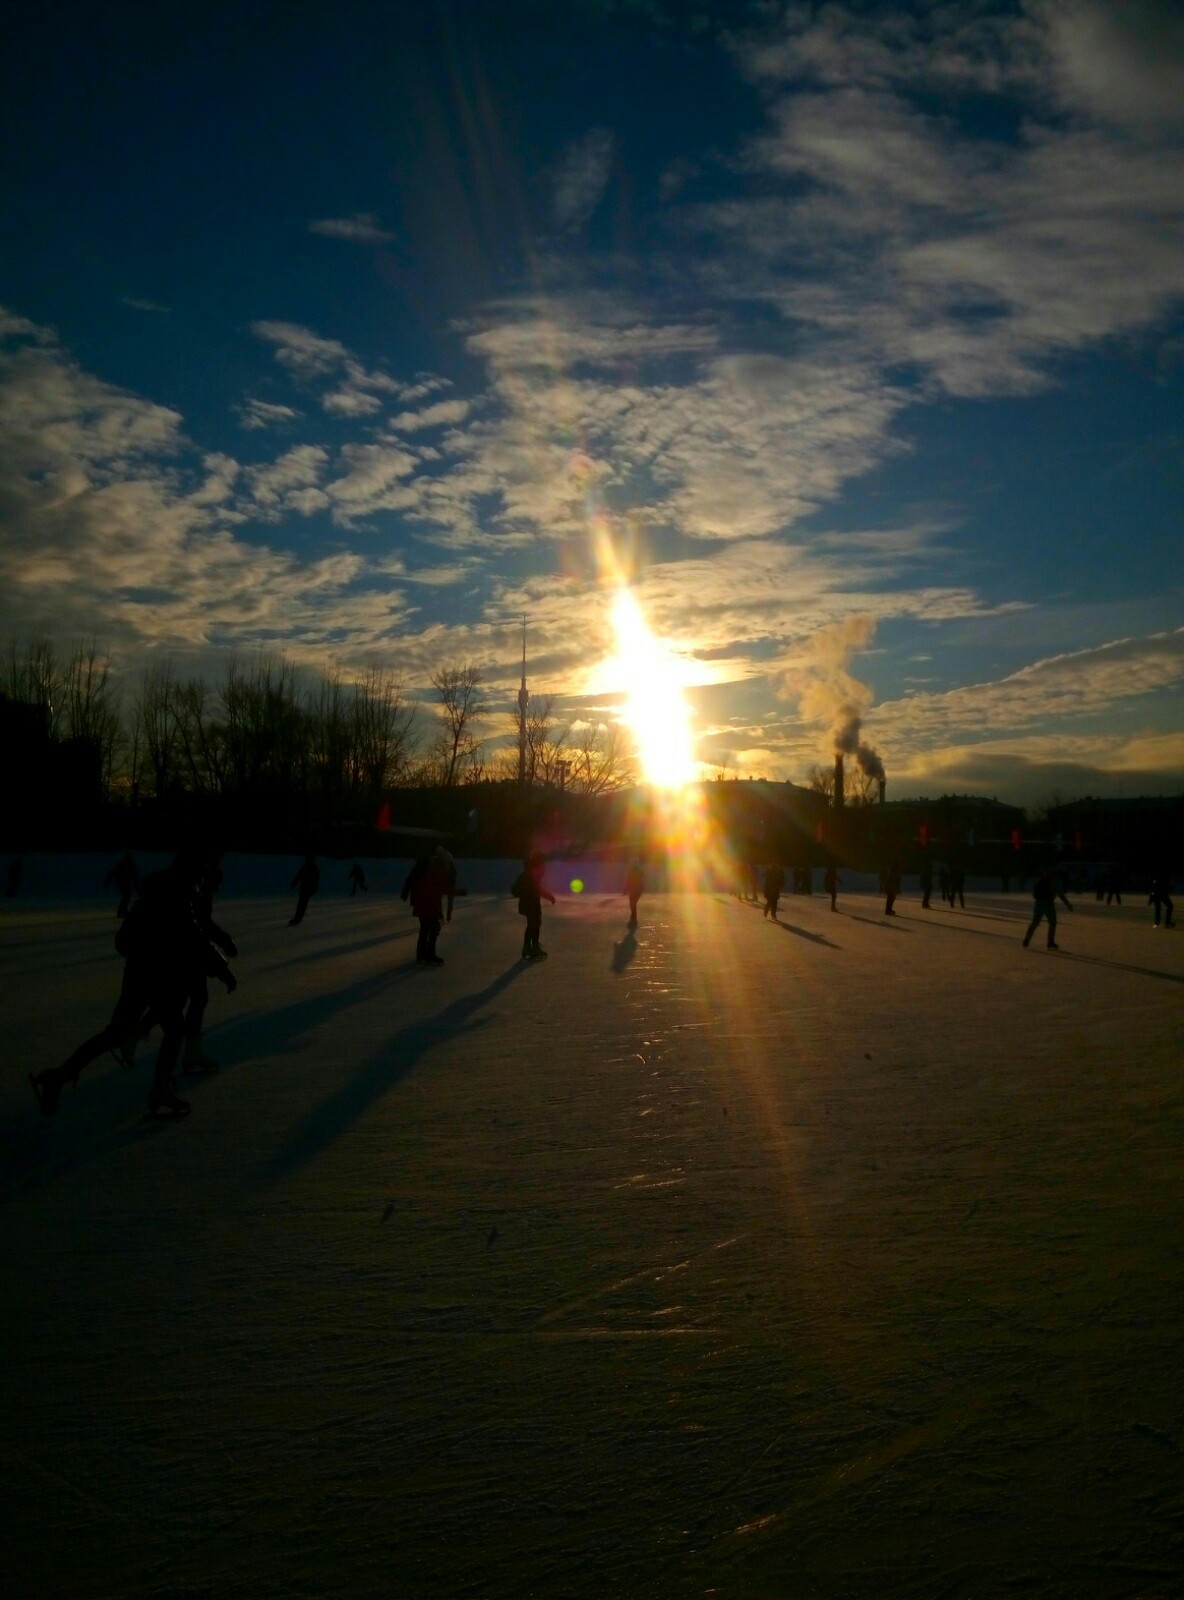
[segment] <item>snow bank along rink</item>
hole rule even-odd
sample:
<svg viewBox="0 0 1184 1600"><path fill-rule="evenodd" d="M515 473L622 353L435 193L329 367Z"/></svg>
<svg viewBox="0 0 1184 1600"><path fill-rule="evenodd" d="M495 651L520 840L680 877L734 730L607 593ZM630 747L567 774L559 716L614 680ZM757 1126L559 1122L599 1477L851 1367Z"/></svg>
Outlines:
<svg viewBox="0 0 1184 1600"><path fill-rule="evenodd" d="M0 1381L4 1591L14 1596L739 1597L1170 1596L1184 1586L1184 1081L1184 934L1154 929L1143 899L1062 913L1059 954L1020 948L1030 898L976 895L961 912L905 895L889 920L874 896L782 897L782 926L726 894L646 895L634 939L623 896L563 894L542 922L547 963L521 963L522 920L508 896L470 895L443 931L439 970L413 964L415 923L391 887L346 899L343 862L293 930L290 894L225 894L215 913L240 944L238 993L213 992L205 1044L223 1071L186 1084L195 1111L183 1124L142 1121L152 1052L132 1074L99 1061L50 1121L39 1116L25 1079L105 1022L119 986L113 902L0 901L3 972L0 1210L4 1261Z"/></svg>

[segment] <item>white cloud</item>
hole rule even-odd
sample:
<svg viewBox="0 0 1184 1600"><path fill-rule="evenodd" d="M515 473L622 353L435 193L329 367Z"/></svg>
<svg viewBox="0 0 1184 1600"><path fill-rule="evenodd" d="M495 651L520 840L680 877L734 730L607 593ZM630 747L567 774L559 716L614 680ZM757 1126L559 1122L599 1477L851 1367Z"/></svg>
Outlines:
<svg viewBox="0 0 1184 1600"><path fill-rule="evenodd" d="M463 422L472 408L467 400L439 401L417 412L403 412L391 418L389 424L393 430L409 432Z"/></svg>
<svg viewBox="0 0 1184 1600"><path fill-rule="evenodd" d="M248 397L234 408L244 429L248 431L254 431L281 426L299 419L303 414L293 407Z"/></svg>
<svg viewBox="0 0 1184 1600"><path fill-rule="evenodd" d="M121 299L121 303L133 309L148 313L161 314L169 314L170 308L146 298L124 295Z"/></svg>
<svg viewBox="0 0 1184 1600"><path fill-rule="evenodd" d="M382 228L375 213L359 213L345 217L322 219L309 223L309 232L327 237L350 242L378 244L394 239L394 234Z"/></svg>

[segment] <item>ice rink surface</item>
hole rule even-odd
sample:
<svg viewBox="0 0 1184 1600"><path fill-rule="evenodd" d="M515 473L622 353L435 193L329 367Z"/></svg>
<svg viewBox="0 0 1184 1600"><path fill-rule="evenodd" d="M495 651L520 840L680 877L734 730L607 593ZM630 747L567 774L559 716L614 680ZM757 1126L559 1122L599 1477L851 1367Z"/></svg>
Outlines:
<svg viewBox="0 0 1184 1600"><path fill-rule="evenodd" d="M519 962L522 922L509 898L460 901L435 970L414 965L414 923L393 895L326 895L290 930L291 899L220 900L216 914L241 945L238 994L214 990L206 1041L222 1072L192 1084L193 1116L178 1125L141 1121L153 1053L132 1073L97 1062L52 1121L40 1117L25 1079L105 1023L120 981L111 908L3 906L0 1114L2 1586L18 1597L631 1597L1164 1597L1184 1590L1184 932L1154 930L1143 902L1062 913L1059 954L1020 948L1029 898L976 895L962 912L903 898L891 920L872 897L784 897L780 927L726 895L647 896L633 939L621 897L568 897L544 915L545 964Z"/></svg>

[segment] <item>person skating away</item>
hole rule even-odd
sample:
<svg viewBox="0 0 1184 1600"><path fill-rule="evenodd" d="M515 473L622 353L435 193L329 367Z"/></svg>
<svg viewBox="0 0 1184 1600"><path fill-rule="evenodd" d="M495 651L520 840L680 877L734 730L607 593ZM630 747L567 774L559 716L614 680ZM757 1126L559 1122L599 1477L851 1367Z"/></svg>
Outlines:
<svg viewBox="0 0 1184 1600"><path fill-rule="evenodd" d="M355 863L351 869L347 880L350 885L350 897L354 897L358 891L368 892L364 871L359 863Z"/></svg>
<svg viewBox="0 0 1184 1600"><path fill-rule="evenodd" d="M629 902L629 928L635 928L638 924L638 905L645 888L644 868L640 859L635 859L631 864L626 874L623 892L627 895Z"/></svg>
<svg viewBox="0 0 1184 1600"><path fill-rule="evenodd" d="M440 965L444 962L435 949L443 920L445 896L448 897L447 918L451 921L452 907L451 888L454 868L450 871L451 860L439 845L423 854L412 869L404 886L404 897L410 900L412 912L419 920L420 930L417 942L416 959L419 964Z"/></svg>
<svg viewBox="0 0 1184 1600"><path fill-rule="evenodd" d="M1105 903L1108 907L1113 899L1121 907L1122 901L1123 875L1121 867L1115 867L1108 876Z"/></svg>
<svg viewBox="0 0 1184 1600"><path fill-rule="evenodd" d="M765 868L763 889L764 895L764 904L763 917L771 917L776 922L779 899L784 883L784 871L778 864L771 864Z"/></svg>
<svg viewBox="0 0 1184 1600"><path fill-rule="evenodd" d="M1174 905L1170 892L1171 886L1171 875L1161 867L1154 872L1152 882L1150 899L1154 909L1154 925L1157 929L1161 924L1161 909L1165 914L1163 926L1171 928L1176 926L1173 919Z"/></svg>
<svg viewBox="0 0 1184 1600"><path fill-rule="evenodd" d="M543 898L555 905L555 897L546 887L544 881L544 857L539 853L534 853L524 861L522 870L511 887L511 893L517 896L519 913L526 918L522 958L534 960L545 959L548 954L540 945Z"/></svg>
<svg viewBox="0 0 1184 1600"><path fill-rule="evenodd" d="M952 910L955 906L955 901L963 910L965 906L964 890L966 873L963 868L959 867L951 869L950 876L950 882L949 903Z"/></svg>
<svg viewBox="0 0 1184 1600"><path fill-rule="evenodd" d="M938 871L938 886L940 896L944 903L950 903L950 879L949 870L944 862L939 864Z"/></svg>
<svg viewBox="0 0 1184 1600"><path fill-rule="evenodd" d="M315 853L310 851L306 856L305 861L295 874L290 887L298 889L298 899L294 915L289 921L288 926L298 925L303 919L309 902L320 886L320 870L317 864Z"/></svg>
<svg viewBox="0 0 1184 1600"><path fill-rule="evenodd" d="M1047 949L1059 949L1055 939L1057 919L1054 879L1052 870L1044 870L1036 879L1033 885L1034 915L1023 939L1023 946L1027 948L1042 919L1048 921Z"/></svg>
<svg viewBox="0 0 1184 1600"><path fill-rule="evenodd" d="M929 909L934 880L932 865L927 859L922 862L919 878L922 894L921 909Z"/></svg>
<svg viewBox="0 0 1184 1600"><path fill-rule="evenodd" d="M195 865L192 855L180 854L170 868L144 879L137 902L122 926L115 943L126 960L120 994L108 1025L77 1048L61 1066L28 1075L42 1113L52 1115L57 1109L63 1087L76 1083L82 1070L107 1051L116 1052L149 1014L159 1020L164 1032L148 1100L149 1115L184 1116L190 1109L189 1103L177 1097L173 1085L173 1073L185 1034L184 1008L197 974L218 977L231 994L237 986L233 972L204 935L194 915Z"/></svg>
<svg viewBox="0 0 1184 1600"><path fill-rule="evenodd" d="M884 878L885 894L885 915L896 915L894 904L900 890L901 882L901 874L898 865L894 862L888 868Z"/></svg>
<svg viewBox="0 0 1184 1600"><path fill-rule="evenodd" d="M840 882L836 865L832 862L827 866L824 878L824 889L830 898L832 912L837 911L837 894L840 886Z"/></svg>
<svg viewBox="0 0 1184 1600"><path fill-rule="evenodd" d="M122 919L127 916L134 896L140 892L140 881L138 871L132 854L129 850L116 864L104 879L104 887L116 887L120 893L120 898L115 914Z"/></svg>

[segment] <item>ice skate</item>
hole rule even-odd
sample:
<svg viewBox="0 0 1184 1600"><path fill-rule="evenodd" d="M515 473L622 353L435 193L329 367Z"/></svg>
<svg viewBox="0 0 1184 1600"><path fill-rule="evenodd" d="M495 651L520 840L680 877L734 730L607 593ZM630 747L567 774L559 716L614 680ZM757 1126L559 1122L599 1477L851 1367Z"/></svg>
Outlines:
<svg viewBox="0 0 1184 1600"><path fill-rule="evenodd" d="M200 1038L187 1038L184 1047L182 1069L186 1075L210 1074L219 1071L219 1063L206 1056Z"/></svg>
<svg viewBox="0 0 1184 1600"><path fill-rule="evenodd" d="M180 1118L189 1114L192 1109L190 1103L178 1097L169 1083L159 1087L154 1086L149 1095L147 1118Z"/></svg>

